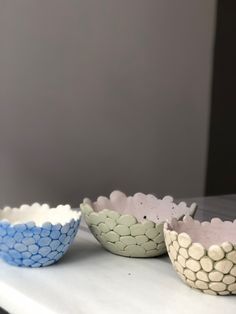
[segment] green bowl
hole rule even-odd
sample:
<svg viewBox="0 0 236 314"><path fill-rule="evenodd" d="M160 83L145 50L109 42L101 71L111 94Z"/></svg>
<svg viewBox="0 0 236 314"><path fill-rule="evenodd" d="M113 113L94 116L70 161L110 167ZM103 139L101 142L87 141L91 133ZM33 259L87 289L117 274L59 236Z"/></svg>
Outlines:
<svg viewBox="0 0 236 314"><path fill-rule="evenodd" d="M85 198L80 207L86 222L93 235L103 247L112 253L123 256L130 257L154 257L166 253L166 247L164 239L163 228L165 220L174 217L179 219L185 215L193 215L196 209L196 204L194 203L189 207L183 202L177 205L173 201L173 197L167 196L162 199L157 199L154 195L148 194L137 193L133 196L127 197L123 192L115 191L111 193L109 200L107 197L99 197L95 203Z"/></svg>

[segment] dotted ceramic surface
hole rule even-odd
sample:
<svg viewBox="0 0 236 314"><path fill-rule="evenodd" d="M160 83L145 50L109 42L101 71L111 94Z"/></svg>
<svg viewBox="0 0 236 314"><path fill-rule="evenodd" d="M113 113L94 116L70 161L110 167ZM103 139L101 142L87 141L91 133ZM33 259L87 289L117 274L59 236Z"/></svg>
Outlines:
<svg viewBox="0 0 236 314"><path fill-rule="evenodd" d="M178 221L174 219L169 223L164 223L164 231L165 241L168 253L175 270L183 281L191 287L198 289L206 293L214 295L236 295L236 220L233 222L226 221L224 222L217 218L212 219L211 222L200 222L189 217L184 217L183 221Z"/></svg>
<svg viewBox="0 0 236 314"><path fill-rule="evenodd" d="M112 253L129 257L152 257L160 255L166 252L166 248L164 240L163 225L166 218L176 217L179 218L185 214L193 215L196 209L196 204L192 204L189 208L183 201L179 205L173 204L173 198L168 196L160 200L152 195L147 195L140 193L127 197L123 192L115 191L110 194L110 199L103 197L99 197L96 202L92 203L89 199L85 199L81 206L81 210L84 215L86 222L94 236L101 244L105 248Z"/></svg>
<svg viewBox="0 0 236 314"><path fill-rule="evenodd" d="M8 263L15 266L36 267L47 266L56 262L63 256L68 249L78 230L81 212L72 211L69 205L60 205L56 208L51 208L46 204L40 205L36 203L31 206L24 205L19 208L11 208L7 207L0 211L0 256Z"/></svg>

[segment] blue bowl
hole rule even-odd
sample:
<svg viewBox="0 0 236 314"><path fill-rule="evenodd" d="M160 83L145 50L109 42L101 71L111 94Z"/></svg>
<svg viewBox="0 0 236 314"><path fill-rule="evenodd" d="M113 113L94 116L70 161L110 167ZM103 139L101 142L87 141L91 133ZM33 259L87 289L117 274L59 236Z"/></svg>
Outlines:
<svg viewBox="0 0 236 314"><path fill-rule="evenodd" d="M39 267L51 265L56 262L65 254L77 233L80 222L81 213L71 209L69 205L60 205L56 208L51 209L47 204L40 205L36 203L31 206L23 205L19 208L14 208L12 209L8 207L0 211L0 257L9 264L22 267ZM26 218L32 218L27 221Z"/></svg>

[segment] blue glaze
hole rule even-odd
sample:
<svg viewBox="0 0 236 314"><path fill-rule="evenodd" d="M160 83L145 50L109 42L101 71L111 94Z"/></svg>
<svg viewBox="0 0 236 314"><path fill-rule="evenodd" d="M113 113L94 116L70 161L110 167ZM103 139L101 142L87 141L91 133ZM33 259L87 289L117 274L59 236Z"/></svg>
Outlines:
<svg viewBox="0 0 236 314"><path fill-rule="evenodd" d="M0 244L0 252L3 251L1 252L6 252L10 249L9 248L6 244Z"/></svg>
<svg viewBox="0 0 236 314"><path fill-rule="evenodd" d="M61 233L67 234L68 231L70 227L70 224L68 223L64 225L61 229Z"/></svg>
<svg viewBox="0 0 236 314"><path fill-rule="evenodd" d="M52 234L50 235L52 239L56 240L57 238L58 240L61 234L58 230L54 230L50 233Z"/></svg>
<svg viewBox="0 0 236 314"><path fill-rule="evenodd" d="M26 245L27 246L34 244L35 244L35 239L32 237L28 237L30 238L24 238L22 241L22 243Z"/></svg>
<svg viewBox="0 0 236 314"><path fill-rule="evenodd" d="M22 256L20 252L15 249L10 249L12 250L9 250L10 257L14 259L18 259L22 258Z"/></svg>
<svg viewBox="0 0 236 314"><path fill-rule="evenodd" d="M0 230L0 236L2 236L2 237L6 235L7 233L4 227L2 225L2 228Z"/></svg>
<svg viewBox="0 0 236 314"><path fill-rule="evenodd" d="M13 238L8 235L7 234L4 238L3 236L2 243L6 244L9 248L13 248L16 242L14 238Z"/></svg>
<svg viewBox="0 0 236 314"><path fill-rule="evenodd" d="M14 245L14 249L18 251L19 252L23 252L27 251L27 246L26 246L22 243L17 243Z"/></svg>
<svg viewBox="0 0 236 314"><path fill-rule="evenodd" d="M64 225L58 224L53 225L47 222L41 227L37 227L34 222L29 222L24 224L10 225L7 221L0 220L0 257L5 261L11 265L23 267L39 267L51 265L56 262L65 254L78 231L80 220L72 220Z"/></svg>
<svg viewBox="0 0 236 314"><path fill-rule="evenodd" d="M50 231L46 229L43 229L41 232L41 236L44 237L46 237L50 235Z"/></svg>
<svg viewBox="0 0 236 314"><path fill-rule="evenodd" d="M18 224L14 226L15 230L21 233L25 231L27 228L25 224Z"/></svg>
<svg viewBox="0 0 236 314"><path fill-rule="evenodd" d="M65 237L66 239L66 234L61 234L60 238L59 236L59 241L62 243L64 243Z"/></svg>
<svg viewBox="0 0 236 314"><path fill-rule="evenodd" d="M31 254L35 254L38 253L39 247L38 245L34 244L28 246L28 250Z"/></svg>
<svg viewBox="0 0 236 314"><path fill-rule="evenodd" d="M33 261L37 261L41 259L43 257L41 255L37 254L35 256L34 254L31 258Z"/></svg>
<svg viewBox="0 0 236 314"><path fill-rule="evenodd" d="M23 236L29 238L33 236L33 232L31 230L27 230L23 232Z"/></svg>
<svg viewBox="0 0 236 314"><path fill-rule="evenodd" d="M45 257L46 256L51 252L51 248L48 246L44 246L46 247L41 247L38 252L41 256Z"/></svg>
<svg viewBox="0 0 236 314"><path fill-rule="evenodd" d="M25 259L30 258L32 254L29 252L22 252L21 254L23 259Z"/></svg>
<svg viewBox="0 0 236 314"><path fill-rule="evenodd" d="M34 235L33 237L36 242L40 239L40 235L38 234Z"/></svg>
<svg viewBox="0 0 236 314"><path fill-rule="evenodd" d="M42 237L44 238L40 238L38 242L38 245L42 247L44 246L48 246L52 240L51 238L47 237Z"/></svg>
<svg viewBox="0 0 236 314"><path fill-rule="evenodd" d="M24 238L22 233L18 231L17 231L14 236L15 241L20 242L24 239L22 238Z"/></svg>
<svg viewBox="0 0 236 314"><path fill-rule="evenodd" d="M28 229L30 229L36 226L35 225L35 224L32 220L30 223L29 221L26 225Z"/></svg>
<svg viewBox="0 0 236 314"><path fill-rule="evenodd" d="M60 252L63 250L64 246L64 244L62 244L58 246L57 251Z"/></svg>
<svg viewBox="0 0 236 314"><path fill-rule="evenodd" d="M56 250L61 243L59 240L53 240L50 244L50 246L53 251Z"/></svg>
<svg viewBox="0 0 236 314"><path fill-rule="evenodd" d="M55 224L57 225L52 225L52 230L59 230L63 227L62 226L61 224Z"/></svg>

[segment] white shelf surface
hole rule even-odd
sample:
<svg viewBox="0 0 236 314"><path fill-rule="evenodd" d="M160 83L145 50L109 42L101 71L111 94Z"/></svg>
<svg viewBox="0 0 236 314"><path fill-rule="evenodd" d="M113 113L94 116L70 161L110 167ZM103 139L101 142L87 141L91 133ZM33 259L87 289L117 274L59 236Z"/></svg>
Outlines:
<svg viewBox="0 0 236 314"><path fill-rule="evenodd" d="M220 313L229 314L236 313L236 296L216 296L206 295L185 285L179 278L173 269L167 256L155 258L138 259L116 256L104 250L97 242L82 223L80 230L72 246L65 256L56 264L48 267L35 269L12 267L0 260L0 306L13 314L101 314L157 314L189 314L200 313L215 314Z"/></svg>

